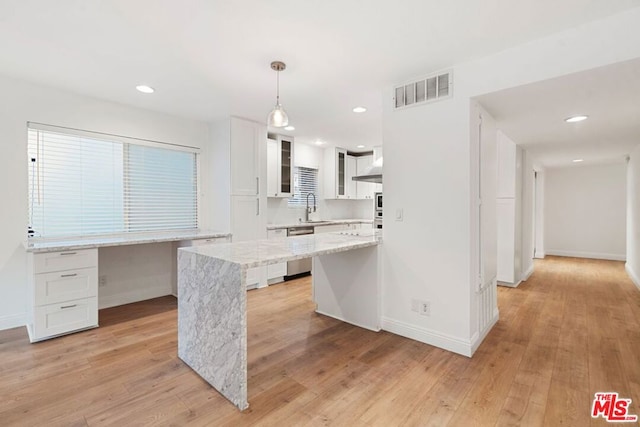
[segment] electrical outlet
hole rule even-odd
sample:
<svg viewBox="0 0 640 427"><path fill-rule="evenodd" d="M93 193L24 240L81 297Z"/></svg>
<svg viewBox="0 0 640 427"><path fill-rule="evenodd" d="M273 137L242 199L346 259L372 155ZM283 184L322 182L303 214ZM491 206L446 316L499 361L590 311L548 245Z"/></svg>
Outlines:
<svg viewBox="0 0 640 427"><path fill-rule="evenodd" d="M101 287L106 286L107 282L107 278L106 275L100 275L99 278L99 286Z"/></svg>
<svg viewBox="0 0 640 427"><path fill-rule="evenodd" d="M430 316L431 312L431 306L430 301L421 301L419 309L420 309L419 313L424 316Z"/></svg>
<svg viewBox="0 0 640 427"><path fill-rule="evenodd" d="M414 299L412 299L411 302L411 310L424 316L430 316L431 312L431 305L430 301Z"/></svg>

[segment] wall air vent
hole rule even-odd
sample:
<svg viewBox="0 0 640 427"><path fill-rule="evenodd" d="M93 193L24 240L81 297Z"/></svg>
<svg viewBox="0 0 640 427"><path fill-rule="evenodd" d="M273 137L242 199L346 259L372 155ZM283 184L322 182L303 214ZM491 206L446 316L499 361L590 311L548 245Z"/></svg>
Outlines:
<svg viewBox="0 0 640 427"><path fill-rule="evenodd" d="M394 87L394 108L397 109L406 107L444 99L452 96L452 70L444 73L437 73L420 80Z"/></svg>

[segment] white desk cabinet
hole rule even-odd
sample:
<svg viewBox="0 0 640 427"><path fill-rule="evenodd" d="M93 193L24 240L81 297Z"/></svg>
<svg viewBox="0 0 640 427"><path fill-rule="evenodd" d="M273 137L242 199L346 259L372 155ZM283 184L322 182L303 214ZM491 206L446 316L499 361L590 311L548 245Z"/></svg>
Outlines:
<svg viewBox="0 0 640 427"><path fill-rule="evenodd" d="M39 341L74 332L98 326L98 306L97 302L98 288L98 249L85 249L68 251L37 253L30 253L28 257L29 272L29 300L30 318L28 324L28 331L31 342Z"/></svg>

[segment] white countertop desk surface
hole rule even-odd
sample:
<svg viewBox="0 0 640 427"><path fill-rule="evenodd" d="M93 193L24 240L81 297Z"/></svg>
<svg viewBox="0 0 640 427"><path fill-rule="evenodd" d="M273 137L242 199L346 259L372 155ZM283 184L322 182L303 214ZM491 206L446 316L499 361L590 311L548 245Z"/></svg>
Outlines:
<svg viewBox="0 0 640 427"><path fill-rule="evenodd" d="M94 236L71 238L30 238L23 244L28 252L51 252L73 250L89 249L103 247L167 242L178 241L230 237L231 233L206 230L177 230L175 231L128 233L113 235Z"/></svg>

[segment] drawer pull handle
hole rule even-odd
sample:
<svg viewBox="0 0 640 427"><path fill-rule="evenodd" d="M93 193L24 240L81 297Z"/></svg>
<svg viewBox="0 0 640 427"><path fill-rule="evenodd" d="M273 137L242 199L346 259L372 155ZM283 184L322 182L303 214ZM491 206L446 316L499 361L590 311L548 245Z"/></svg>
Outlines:
<svg viewBox="0 0 640 427"><path fill-rule="evenodd" d="M74 305L62 306L61 305L61 309L65 309L72 308L77 306L77 304L72 304Z"/></svg>
<svg viewBox="0 0 640 427"><path fill-rule="evenodd" d="M75 255L78 253L76 252L64 252L60 254L62 256L71 255Z"/></svg>
<svg viewBox="0 0 640 427"><path fill-rule="evenodd" d="M77 276L77 273L72 273L74 274L64 274L60 276L64 278L67 277L73 277Z"/></svg>

